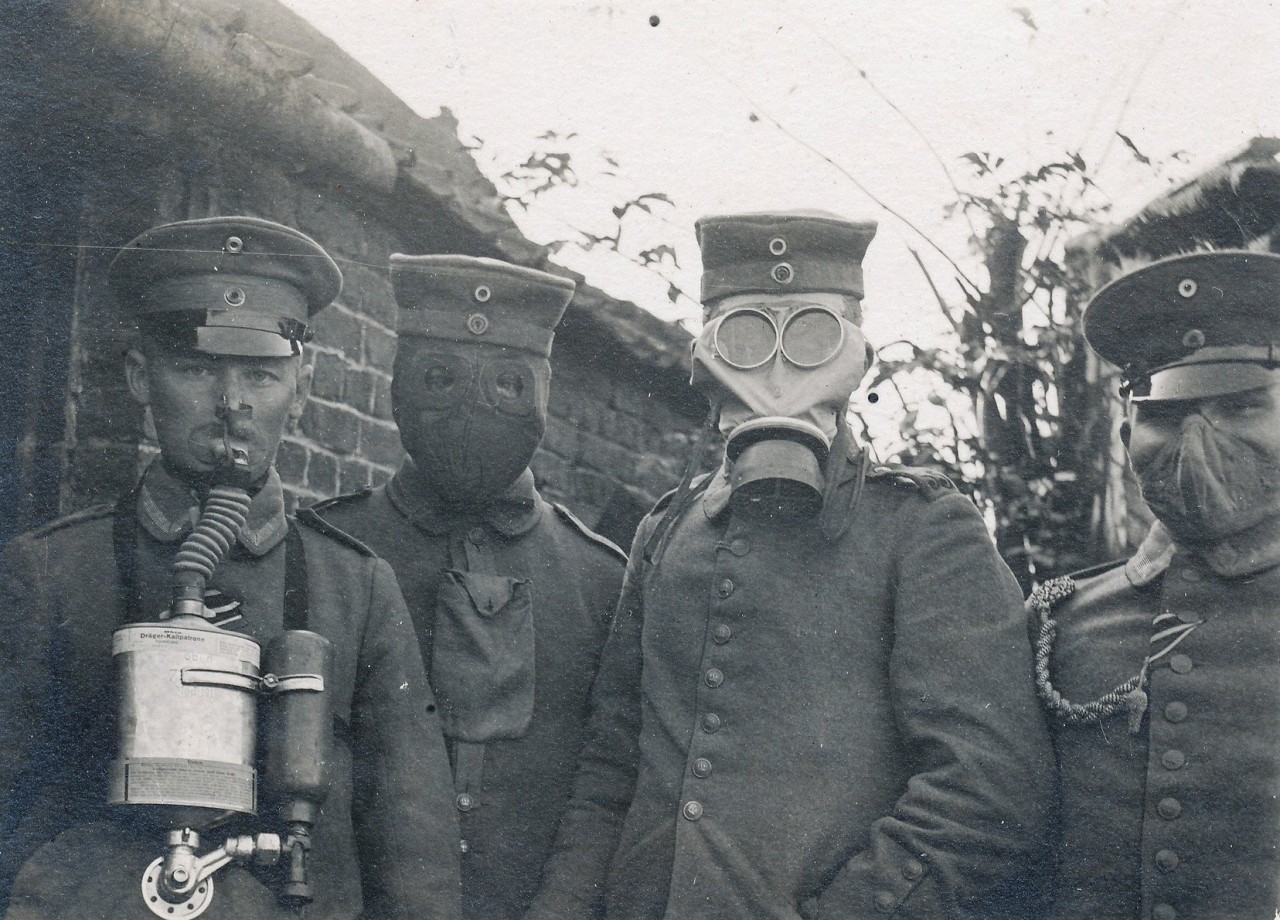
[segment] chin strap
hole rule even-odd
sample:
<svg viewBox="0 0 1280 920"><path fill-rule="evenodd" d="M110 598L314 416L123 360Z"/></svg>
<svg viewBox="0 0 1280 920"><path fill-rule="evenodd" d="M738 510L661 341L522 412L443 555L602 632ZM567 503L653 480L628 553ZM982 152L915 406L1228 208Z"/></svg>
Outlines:
<svg viewBox="0 0 1280 920"><path fill-rule="evenodd" d="M830 449L825 470L819 526L827 541L836 541L845 534L851 526L860 500L871 463L870 451L864 448L855 457L852 453L854 438L846 419L842 416L837 419L837 430Z"/></svg>

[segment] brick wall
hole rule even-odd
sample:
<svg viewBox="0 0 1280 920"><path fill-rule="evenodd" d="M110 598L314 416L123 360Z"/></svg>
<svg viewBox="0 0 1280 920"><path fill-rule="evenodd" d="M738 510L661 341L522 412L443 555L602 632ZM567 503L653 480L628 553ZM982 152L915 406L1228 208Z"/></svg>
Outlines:
<svg viewBox="0 0 1280 920"><path fill-rule="evenodd" d="M178 101L155 97L153 86L105 85L56 116L73 180L48 191L64 197L57 251L69 264L62 287L39 291L41 300L71 303L68 339L66 386L35 395L28 417L59 420L39 428L29 424L19 453L23 469L56 471L57 498L43 493L24 511L21 527L110 498L129 488L142 461L155 454L146 444L142 415L124 389L122 356L131 332L106 289L105 273L115 248L146 228L166 221L239 213L280 221L312 235L337 259L346 280L341 298L315 318L315 338L306 351L315 368L312 397L297 428L286 436L278 461L291 507L381 483L393 472L403 456L390 408L390 374L395 351L394 306L387 267L390 252L457 252L500 257L502 253L446 209L418 195L364 189L228 132L226 121L203 120ZM548 433L532 467L544 491L624 544L643 510L678 479L690 431L700 422L701 409L669 367L648 366L609 334L608 326L579 318L557 334ZM57 99L76 98L77 86L50 87Z"/></svg>

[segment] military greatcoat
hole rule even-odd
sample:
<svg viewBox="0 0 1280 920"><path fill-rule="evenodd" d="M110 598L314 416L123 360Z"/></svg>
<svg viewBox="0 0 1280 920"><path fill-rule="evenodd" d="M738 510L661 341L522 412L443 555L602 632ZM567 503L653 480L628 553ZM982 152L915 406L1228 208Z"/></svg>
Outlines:
<svg viewBox="0 0 1280 920"><path fill-rule="evenodd" d="M788 522L744 514L729 504L723 471L674 524L664 556L647 568L643 550L663 509L642 523L594 692L593 738L584 752L574 796L532 917L544 920L592 916L606 890L606 915L617 920L684 920L908 917L913 918L1021 916L1017 895L1026 861L1043 834L1052 772L1046 728L1037 708L1019 587L997 555L974 505L940 477L879 468L866 480L847 532L829 540L812 520Z"/></svg>
<svg viewBox="0 0 1280 920"><path fill-rule="evenodd" d="M137 604L124 597L112 541L118 518L108 507L61 520L9 543L0 570L0 752L0 789L5 790L0 841L0 896L7 896L16 871L27 862L13 889L10 917L153 918L142 903L140 880L147 863L163 853L163 830L138 827L131 809L106 806L108 761L116 751L111 634L137 611L139 620L152 620L168 606L172 555L199 515L195 494L156 463L149 468L135 501ZM332 643L335 734L331 787L313 835L309 874L315 897L308 918L455 918L458 914L457 834L446 754L432 697L414 648L410 621L390 568L353 540L303 516L298 530L306 566L307 626ZM239 603L240 620L227 624L264 644L283 630L286 524L280 480L274 471L254 498L238 542L211 580L226 604ZM215 875L214 899L204 917L243 920L293 916L249 870L232 866ZM205 834L202 852L219 845L227 835L260 830L251 820Z"/></svg>
<svg viewBox="0 0 1280 920"><path fill-rule="evenodd" d="M318 514L366 542L393 565L416 627L419 646L441 706L450 754L456 768L455 804L461 823L464 916L478 920L513 920L523 915L537 887L571 789L576 757L586 738L589 691L621 585L625 557L622 551L540 497L527 469L498 500L484 508L449 510L430 498L432 490L410 459L385 487L318 505Z"/></svg>
<svg viewBox="0 0 1280 920"><path fill-rule="evenodd" d="M1050 716L1061 771L1062 823L1054 918L1077 920L1271 920L1280 905L1280 594L1280 543L1275 534L1234 538L1202 556L1176 546L1159 523L1129 563L1074 580L1074 591L1051 610L1057 633L1049 660L1052 688L1077 706L1094 700L1136 677L1146 656L1152 653L1145 710L1126 706L1099 723L1072 725Z"/></svg>

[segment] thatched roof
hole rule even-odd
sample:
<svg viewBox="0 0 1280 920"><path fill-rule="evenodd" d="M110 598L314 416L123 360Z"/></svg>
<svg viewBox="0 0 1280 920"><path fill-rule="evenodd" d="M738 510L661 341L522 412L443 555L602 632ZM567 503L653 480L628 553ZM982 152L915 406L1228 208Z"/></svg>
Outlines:
<svg viewBox="0 0 1280 920"><path fill-rule="evenodd" d="M1116 265L1137 261L1148 261L1190 250L1217 248L1269 248L1280 243L1276 233L1280 223L1280 139L1261 136L1211 168L1154 199L1128 220L1113 226L1101 228L1087 241L1094 257Z"/></svg>
<svg viewBox="0 0 1280 920"><path fill-rule="evenodd" d="M600 337L681 390L687 377L690 335L681 327L661 321L643 309L584 284L581 276L549 261L549 250L525 238L508 214L497 191L457 137L457 121L446 107L434 118L422 118L351 56L276 0L67 0L64 21L68 40L93 50L88 56L105 79L135 81L140 88L163 86L165 94L245 138L246 142L308 170L390 196L405 210L444 212L456 226L457 251L500 258L567 276L580 283L578 293L566 316L562 332ZM70 79L92 79L94 75L78 74Z"/></svg>

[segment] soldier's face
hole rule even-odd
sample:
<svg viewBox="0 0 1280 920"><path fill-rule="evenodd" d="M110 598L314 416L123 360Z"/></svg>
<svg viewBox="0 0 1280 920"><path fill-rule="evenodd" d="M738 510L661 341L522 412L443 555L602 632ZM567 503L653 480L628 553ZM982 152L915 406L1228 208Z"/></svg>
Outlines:
<svg viewBox="0 0 1280 920"><path fill-rule="evenodd" d="M1135 403L1131 413L1130 458L1143 486L1143 494L1154 513L1179 536L1191 541L1212 541L1242 531L1280 513L1280 384L1199 400Z"/></svg>
<svg viewBox="0 0 1280 920"><path fill-rule="evenodd" d="M271 467L286 426L300 417L309 389L311 367L303 365L301 357L251 357L210 354L149 342L141 349L131 349L126 360L130 389L138 403L150 407L163 459L174 471L207 480L217 480L226 467L226 446L244 450L248 464L241 477L258 481Z"/></svg>
<svg viewBox="0 0 1280 920"><path fill-rule="evenodd" d="M1280 458L1280 385L1198 400L1134 403L1129 450L1135 469L1141 468L1163 448L1181 438L1183 423L1189 415L1199 414L1218 430L1242 441L1267 456Z"/></svg>

